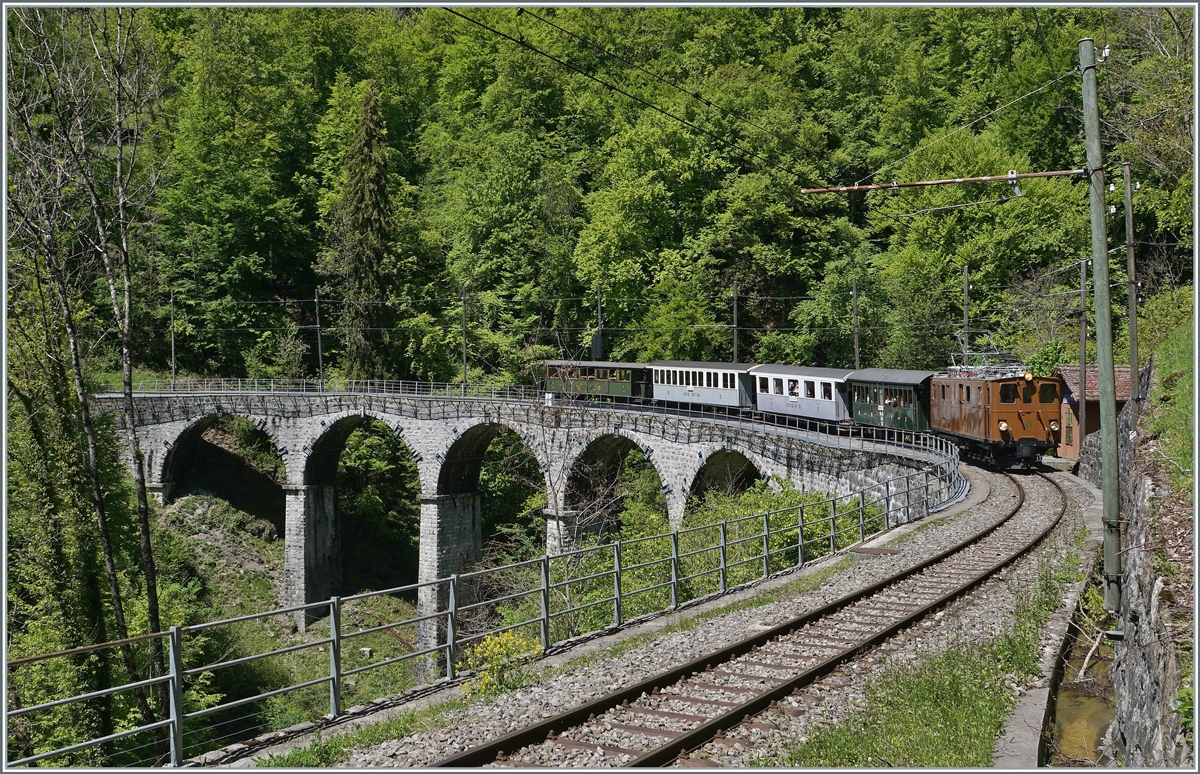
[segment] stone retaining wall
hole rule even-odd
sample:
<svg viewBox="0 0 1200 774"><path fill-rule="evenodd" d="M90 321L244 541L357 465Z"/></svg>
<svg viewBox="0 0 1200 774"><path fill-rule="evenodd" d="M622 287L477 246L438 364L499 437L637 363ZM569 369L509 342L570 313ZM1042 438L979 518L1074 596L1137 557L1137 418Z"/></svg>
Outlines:
<svg viewBox="0 0 1200 774"><path fill-rule="evenodd" d="M1178 664L1181 655L1176 640L1179 626L1190 622L1176 622L1159 610L1163 581L1155 566L1152 500L1155 484L1139 465L1137 453L1137 404L1128 402L1118 418L1121 511L1124 522L1122 548L1120 625L1125 638L1115 644L1115 656L1110 672L1116 698L1116 721L1108 736L1116 743L1118 757L1123 749L1125 767L1189 766L1192 760L1191 748L1186 739L1172 700L1182 686ZM1101 487L1100 433L1087 437L1078 468L1078 475ZM1153 362L1142 373L1140 395L1148 395Z"/></svg>

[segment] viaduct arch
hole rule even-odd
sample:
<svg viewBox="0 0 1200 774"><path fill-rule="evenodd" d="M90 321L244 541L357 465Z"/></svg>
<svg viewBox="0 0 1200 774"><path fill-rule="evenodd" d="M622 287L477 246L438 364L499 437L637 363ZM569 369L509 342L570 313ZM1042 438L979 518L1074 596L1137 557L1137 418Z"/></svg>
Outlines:
<svg viewBox="0 0 1200 774"><path fill-rule="evenodd" d="M341 568L337 533L336 463L349 434L370 420L380 421L405 440L417 464L420 487L419 581L434 580L464 570L480 557L482 542L478 479L484 451L502 427L519 435L539 463L546 491L547 548L556 552L579 507L571 478L589 465L605 465L637 448L660 475L671 527L680 528L689 493L723 480L744 482L776 475L802 489L817 489L845 494L945 459L929 450L911 449L904 456L871 442L849 445L839 437L695 417L667 415L633 408L584 406L546 406L534 402L342 394L214 393L204 394L148 394L135 396L137 432L143 448L148 484L161 502L170 501L180 480L196 462L195 449L201 435L219 416L230 414L247 418L273 442L284 465L285 606L324 600L333 594ZM122 423L119 395L95 397L98 411L112 411ZM419 607L437 610L440 600L418 598Z"/></svg>

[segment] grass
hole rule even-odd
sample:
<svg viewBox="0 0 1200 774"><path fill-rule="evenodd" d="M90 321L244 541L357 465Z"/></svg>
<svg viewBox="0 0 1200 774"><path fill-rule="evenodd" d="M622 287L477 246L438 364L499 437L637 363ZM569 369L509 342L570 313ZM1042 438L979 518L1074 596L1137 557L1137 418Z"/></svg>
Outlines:
<svg viewBox="0 0 1200 774"><path fill-rule="evenodd" d="M543 672L543 678L600 660L617 657L669 634L689 631L712 619L737 611L755 608L817 590L832 577L848 569L855 561L849 557L843 557L828 566L790 582L776 589L699 613L668 625L655 631L636 635L615 644L604 650L581 656L553 669Z"/></svg>
<svg viewBox="0 0 1200 774"><path fill-rule="evenodd" d="M1192 326L1190 322L1175 329L1160 342L1157 349L1158 361L1156 368L1157 379L1152 387L1148 411L1152 413L1150 424L1151 431L1161 436L1166 455L1172 464L1168 466L1171 474L1172 489L1182 496L1190 495L1194 473L1193 440L1193 417L1192 412L1194 387Z"/></svg>
<svg viewBox="0 0 1200 774"><path fill-rule="evenodd" d="M1062 588L1077 576L1079 555L1069 554L1056 566L1046 559L1040 562L1032 585L1017 588L1018 600L1013 623L999 638L983 643L958 643L942 653L924 656L915 665L889 668L864 686L868 705L843 722L818 726L783 760L763 760L762 766L837 767L990 767L995 742L1015 701L1010 684L1039 673L1040 628L1058 606Z"/></svg>
<svg viewBox="0 0 1200 774"><path fill-rule="evenodd" d="M395 718L352 732L318 740L306 747L260 761L258 765L274 767L327 767L344 763L354 750L442 726L444 715L453 710L467 707L470 702L460 699L451 699L421 710L409 712ZM670 633L688 631L711 619L734 611L758 607L818 589L831 578L853 565L853 559L844 557L826 567L763 594L706 611L658 630L634 636L597 653L586 654L551 669L543 669L539 674L540 680L607 658L614 658Z"/></svg>
<svg viewBox="0 0 1200 774"><path fill-rule="evenodd" d="M280 755L272 755L256 763L260 767L303 768L321 768L333 766L346 761L353 750L440 727L440 719L448 712L465 707L467 702L460 700L449 700L423 709L406 712L394 718L367 726L355 731L318 739L309 745Z"/></svg>

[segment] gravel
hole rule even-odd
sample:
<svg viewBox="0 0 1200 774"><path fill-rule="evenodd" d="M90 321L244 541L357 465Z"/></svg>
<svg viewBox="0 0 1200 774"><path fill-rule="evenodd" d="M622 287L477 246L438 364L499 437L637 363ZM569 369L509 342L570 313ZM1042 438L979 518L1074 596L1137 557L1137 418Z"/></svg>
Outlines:
<svg viewBox="0 0 1200 774"><path fill-rule="evenodd" d="M1012 484L1000 475L979 471L991 486L991 496L964 513L938 518L905 534L885 536L888 547L900 550L896 555L855 555L856 563L816 591L755 608L736 611L706 621L687 631L670 633L612 658L601 657L551 676L534 685L442 715L436 728L352 752L344 767L425 766L473 746L498 737L715 650L822 605L928 557L993 524L1010 509L1016 495ZM864 704L863 679L889 665L915 661L920 653L937 652L956 642L996 636L1010 620L1015 600L1012 590L1037 569L1037 556L1023 559L958 602L850 664L845 665L786 701L793 713L771 711L763 727L730 729L720 743L710 744L704 754L726 766L747 766L760 759L781 757L818 723L837 721ZM510 765L534 764L567 767L621 765L623 756L546 744L524 750ZM1073 503L1054 537L1037 553L1062 553L1082 523L1080 502L1086 503L1091 497L1068 476L1058 475ZM635 734L601 725L583 731L585 743L615 748L639 747ZM624 714L616 722L674 730L689 728L692 723ZM661 698L654 707L665 711L708 716L718 710ZM712 699L729 699L728 694L714 692ZM1014 694L1032 687L1013 685ZM1053 505L1054 496L1039 497Z"/></svg>

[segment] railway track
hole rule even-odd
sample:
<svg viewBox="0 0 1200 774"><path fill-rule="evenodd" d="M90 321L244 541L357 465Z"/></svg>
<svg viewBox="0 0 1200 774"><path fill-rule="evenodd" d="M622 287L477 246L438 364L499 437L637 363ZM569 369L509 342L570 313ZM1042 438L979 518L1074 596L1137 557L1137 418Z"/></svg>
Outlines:
<svg viewBox="0 0 1200 774"><path fill-rule="evenodd" d="M804 703L792 694L962 596L1035 547L1056 526L1067 508L1067 496L1055 481L1042 474L1007 475L1020 494L1016 503L997 524L954 547L884 580L730 646L584 704L573 709L431 764L436 767L531 766L529 760L555 760L555 766L718 766L711 761L689 755L735 726L773 728L769 722L756 717L768 711L802 715ZM1040 495L1027 507L1026 487L1017 479L1039 480ZM1047 515L1041 506L1056 490L1060 504ZM557 757L532 747L559 747Z"/></svg>

